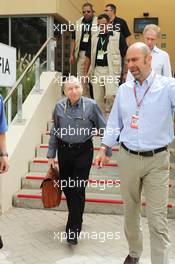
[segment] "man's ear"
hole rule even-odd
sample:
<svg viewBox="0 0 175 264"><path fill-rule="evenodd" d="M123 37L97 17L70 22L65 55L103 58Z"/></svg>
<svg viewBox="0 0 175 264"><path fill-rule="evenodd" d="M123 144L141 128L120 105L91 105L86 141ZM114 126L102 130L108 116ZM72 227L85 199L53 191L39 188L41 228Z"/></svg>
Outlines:
<svg viewBox="0 0 175 264"><path fill-rule="evenodd" d="M67 92L65 88L63 90L65 96L67 96Z"/></svg>

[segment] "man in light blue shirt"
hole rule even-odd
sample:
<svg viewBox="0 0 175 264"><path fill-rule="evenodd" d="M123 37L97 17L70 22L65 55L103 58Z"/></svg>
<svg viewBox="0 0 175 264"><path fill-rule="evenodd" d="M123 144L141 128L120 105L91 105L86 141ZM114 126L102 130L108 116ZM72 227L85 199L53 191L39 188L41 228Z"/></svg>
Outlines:
<svg viewBox="0 0 175 264"><path fill-rule="evenodd" d="M146 202L146 208L150 233L151 253L151 264L168 264L168 255L170 244L168 233L167 222L168 187L169 177L169 153L166 146L173 140L173 113L175 110L175 79L170 77L164 77L156 74L151 68L151 54L150 49L143 43L139 42L130 46L127 52L127 57L126 61L129 69L134 77L134 80L122 84L118 90L108 121L105 133L100 150L96 158L96 165L102 166L106 159L105 152L107 146L112 147L116 142L119 135L121 146L118 159L119 171L121 182L121 192L124 200L125 208L124 212L125 220L125 232L129 247L129 254L125 259L124 264L139 263L139 259L142 253L142 231L140 225L140 216L141 194L143 188Z"/></svg>

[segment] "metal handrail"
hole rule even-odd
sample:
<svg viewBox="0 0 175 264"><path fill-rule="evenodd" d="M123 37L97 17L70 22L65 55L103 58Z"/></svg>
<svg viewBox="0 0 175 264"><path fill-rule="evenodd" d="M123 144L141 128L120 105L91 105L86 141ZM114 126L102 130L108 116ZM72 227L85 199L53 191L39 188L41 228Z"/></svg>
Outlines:
<svg viewBox="0 0 175 264"><path fill-rule="evenodd" d="M12 88L9 93L4 100L4 104L6 104L6 103L15 91L24 78L26 74L30 69L33 65L41 53L45 48L46 46L47 48L48 43L52 40L56 41L56 38L55 37L52 37L48 38L36 54L32 60L24 71L16 82Z"/></svg>

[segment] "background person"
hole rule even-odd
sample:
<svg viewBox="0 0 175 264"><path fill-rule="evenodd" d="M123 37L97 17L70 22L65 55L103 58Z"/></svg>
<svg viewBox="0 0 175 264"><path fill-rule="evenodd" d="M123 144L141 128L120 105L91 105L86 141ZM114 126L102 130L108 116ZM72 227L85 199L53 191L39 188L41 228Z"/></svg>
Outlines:
<svg viewBox="0 0 175 264"><path fill-rule="evenodd" d="M106 110L110 111L113 103L116 90L119 85L120 78L122 65L121 64L121 58L125 56L128 47L124 38L121 33L111 30L109 15L105 14L98 15L98 24L101 31L92 36L91 43L86 53L85 67L85 71L84 76L88 75L89 67L92 79L93 89L94 98L105 116Z"/></svg>
<svg viewBox="0 0 175 264"><path fill-rule="evenodd" d="M91 40L91 36L95 33L96 33L97 27L97 19L94 15L93 5L89 3L85 3L82 7L82 9L83 17L82 17L76 21L75 26L76 26L76 30L72 32L72 37L70 53L70 58L69 60L70 64L74 64L76 60L77 66L77 76L80 78L84 73L84 62L86 57L85 56L85 52L87 49ZM83 81L82 80L83 90L83 95L87 96L88 94L89 96L88 84Z"/></svg>
<svg viewBox="0 0 175 264"><path fill-rule="evenodd" d="M126 41L128 46L129 46L130 42L129 40L131 35L131 33L128 26L126 21L124 19L117 16L116 15L116 11L117 9L115 5L113 4L107 4L105 7L104 13L105 12L110 18L110 22L111 22L113 26L113 30L119 31L124 37Z"/></svg>
<svg viewBox="0 0 175 264"><path fill-rule="evenodd" d="M85 189L88 180L93 157L93 148L92 137L96 128L102 136L105 126L105 120L98 106L94 100L82 96L82 87L78 78L72 76L65 80L64 87L64 91L67 98L59 101L56 104L53 117L54 123L51 134L47 156L49 160L49 167L51 163L54 168L54 159L57 153L59 164L60 175L63 191L66 197L69 214L68 215L68 219L66 227L67 239L68 243L77 244L77 239L81 231L82 225L85 202ZM108 148L107 155L112 155L112 151ZM71 180L71 185L69 184Z"/></svg>
<svg viewBox="0 0 175 264"><path fill-rule="evenodd" d="M9 168L8 156L7 152L6 141L6 136L5 134L7 130L7 124L5 114L4 107L3 103L2 96L0 96L0 172L1 174L7 172ZM4 247L3 246L3 242L1 236L0 237L0 248Z"/></svg>
<svg viewBox="0 0 175 264"><path fill-rule="evenodd" d="M143 35L144 43L149 47L151 51L152 61L151 66L152 64L152 69L157 73L164 76L171 77L172 77L172 73L169 55L168 54L166 51L159 49L156 45L156 43L158 39L160 36L160 27L157 27L159 26L152 24L150 24L144 27ZM127 81L134 79L134 78L130 72L128 70L128 74L126 80Z"/></svg>

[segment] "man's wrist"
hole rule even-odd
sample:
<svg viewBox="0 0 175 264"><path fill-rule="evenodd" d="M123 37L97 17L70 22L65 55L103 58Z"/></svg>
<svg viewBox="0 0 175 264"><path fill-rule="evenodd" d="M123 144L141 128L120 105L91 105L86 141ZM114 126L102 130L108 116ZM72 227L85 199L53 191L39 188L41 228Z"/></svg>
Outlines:
<svg viewBox="0 0 175 264"><path fill-rule="evenodd" d="M106 147L103 143L100 147L100 150L106 151L107 145Z"/></svg>

